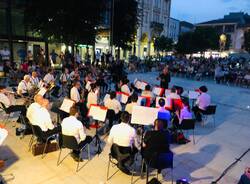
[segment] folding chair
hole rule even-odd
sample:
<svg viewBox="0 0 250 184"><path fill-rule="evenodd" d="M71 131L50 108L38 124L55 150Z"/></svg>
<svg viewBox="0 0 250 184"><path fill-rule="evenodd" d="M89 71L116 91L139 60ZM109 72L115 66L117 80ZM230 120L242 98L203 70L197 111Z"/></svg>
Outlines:
<svg viewBox="0 0 250 184"><path fill-rule="evenodd" d="M203 117L202 120L203 127L205 125L205 121L207 121L208 117L211 116L212 116L213 120L213 125L215 129L215 117L217 106L218 105L209 105L206 110L201 113Z"/></svg>
<svg viewBox="0 0 250 184"><path fill-rule="evenodd" d="M192 130L193 134L193 144L195 144L194 129L195 131L195 119L183 119L181 123L181 124L176 128L180 130L185 130L189 131L187 130Z"/></svg>
<svg viewBox="0 0 250 184"><path fill-rule="evenodd" d="M2 109L7 116L8 117L4 118L4 122L3 120L4 124L5 127L10 118L11 114L11 112L9 112L4 103L0 102L1 106L0 108Z"/></svg>
<svg viewBox="0 0 250 184"><path fill-rule="evenodd" d="M80 147L79 146L79 145L75 137L73 136L62 135L62 144L60 145L60 149L59 156L57 162L57 166L59 166L63 161L71 152L69 153L60 161L61 156L62 148L67 148L72 150L76 150L80 151L80 158L78 160L76 171L77 173L80 169L79 170L79 166L81 155L83 150L87 148L88 156L88 160L90 160L90 144L88 143L87 142L84 146Z"/></svg>
<svg viewBox="0 0 250 184"><path fill-rule="evenodd" d="M157 169L157 178L158 180L158 175L159 171L163 170L164 169L170 168L171 170L171 178L172 184L173 184L173 154L170 150L169 152L163 153L154 153L150 160L143 159L142 163L141 174L141 178L143 175L143 167L145 163L146 169L146 184L148 183L149 177L149 168Z"/></svg>

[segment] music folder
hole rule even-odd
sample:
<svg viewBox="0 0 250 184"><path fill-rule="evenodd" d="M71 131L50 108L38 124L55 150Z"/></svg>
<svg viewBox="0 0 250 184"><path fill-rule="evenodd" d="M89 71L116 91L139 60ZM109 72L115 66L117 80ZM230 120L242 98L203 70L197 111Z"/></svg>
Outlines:
<svg viewBox="0 0 250 184"><path fill-rule="evenodd" d="M92 104L91 103L90 108L88 114L88 116L93 118L95 120L104 122L106 119L106 117L108 109L106 107Z"/></svg>
<svg viewBox="0 0 250 184"><path fill-rule="evenodd" d="M70 108L76 103L72 100L67 98L64 98L63 102L60 108L59 109L67 113L71 112L70 111Z"/></svg>

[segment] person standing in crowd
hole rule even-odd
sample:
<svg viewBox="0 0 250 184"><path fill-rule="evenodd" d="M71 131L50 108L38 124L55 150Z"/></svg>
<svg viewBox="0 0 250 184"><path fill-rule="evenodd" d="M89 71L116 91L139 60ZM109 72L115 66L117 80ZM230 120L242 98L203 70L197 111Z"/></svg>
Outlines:
<svg viewBox="0 0 250 184"><path fill-rule="evenodd" d="M79 115L79 111L77 107L76 106L72 106L70 109L70 113L69 111L70 116L66 118L64 118L61 124L62 132L63 135L70 136L74 136L76 139L79 146L79 148L81 148L87 144L91 143L92 139L92 137L86 135L84 127L82 123L77 119ZM71 154L72 157L77 161L82 161L81 157L80 156L80 151L76 150L73 150Z"/></svg>
<svg viewBox="0 0 250 184"><path fill-rule="evenodd" d="M28 49L26 59L28 62L30 66L31 66L34 60L33 55L30 49L29 51Z"/></svg>
<svg viewBox="0 0 250 184"><path fill-rule="evenodd" d="M50 54L50 57L53 64L56 64L56 62L58 55L55 51L55 50L54 48Z"/></svg>
<svg viewBox="0 0 250 184"><path fill-rule="evenodd" d="M201 86L199 89L200 95L197 99L196 104L197 105L193 107L193 111L195 115L197 121L200 122L202 121L201 113L205 111L206 111L207 107L211 104L211 97L208 93L207 95L208 90L206 86Z"/></svg>
<svg viewBox="0 0 250 184"><path fill-rule="evenodd" d="M75 63L79 66L82 62L82 60L79 49L77 49L74 59L75 59Z"/></svg>
<svg viewBox="0 0 250 184"><path fill-rule="evenodd" d="M159 76L158 78L157 76L157 80L160 80L160 87L166 89L170 88L169 87L169 83L171 82L171 78L168 68L169 67L165 67L163 70L163 71Z"/></svg>
<svg viewBox="0 0 250 184"><path fill-rule="evenodd" d="M120 152L124 154L128 153L130 156L128 158L124 159L120 162L118 162L118 168L123 172L130 175L131 173L128 169L126 165L129 161L131 163L135 159L133 159L135 154L140 148L138 141L138 140L135 129L129 125L129 121L130 117L128 112L123 112L121 115L121 123L113 126L110 131L110 133L108 139L108 143L112 145L111 150L112 151L113 146L117 146Z"/></svg>
<svg viewBox="0 0 250 184"><path fill-rule="evenodd" d="M3 62L4 64L8 61L10 60L10 51L11 50L7 49L6 45L1 51L0 49L0 54Z"/></svg>

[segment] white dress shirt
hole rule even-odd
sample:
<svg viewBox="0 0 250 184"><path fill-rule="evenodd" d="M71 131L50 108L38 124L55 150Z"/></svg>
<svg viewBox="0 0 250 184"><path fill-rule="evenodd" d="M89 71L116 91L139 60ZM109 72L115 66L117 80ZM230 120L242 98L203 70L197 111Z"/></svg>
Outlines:
<svg viewBox="0 0 250 184"><path fill-rule="evenodd" d="M35 125L40 127L42 131L46 132L46 131L54 129L54 125L53 124L49 113L47 109L43 107L36 103L32 103L34 104L31 104L27 111L27 117L32 125Z"/></svg>
<svg viewBox="0 0 250 184"><path fill-rule="evenodd" d="M127 84L123 85L121 87L121 92L122 92L126 93L130 95L131 93L131 92Z"/></svg>
<svg viewBox="0 0 250 184"><path fill-rule="evenodd" d="M96 93L92 91L88 93L87 102L87 107L90 108L90 105L93 104L97 105L98 103L98 97Z"/></svg>
<svg viewBox="0 0 250 184"><path fill-rule="evenodd" d="M138 141L135 129L129 125L125 123L121 123L116 125L115 125L111 128L110 133L108 139L108 143L111 144L117 144L118 146L127 147L132 147L132 145L135 145L138 149L139 147Z"/></svg>
<svg viewBox="0 0 250 184"><path fill-rule="evenodd" d="M64 119L63 120L61 124L62 130L62 134L65 135L70 136L74 136L76 139L78 143L85 140L86 138L86 134L84 130L84 128L81 122L74 116L71 116Z"/></svg>
<svg viewBox="0 0 250 184"><path fill-rule="evenodd" d="M34 76L30 77L30 82L33 87L38 87L39 85L39 81L38 77L32 77Z"/></svg>
<svg viewBox="0 0 250 184"><path fill-rule="evenodd" d="M51 82L54 82L55 80L54 76L51 74L49 73L45 75L43 80L44 80L45 83L48 84Z"/></svg>
<svg viewBox="0 0 250 184"><path fill-rule="evenodd" d="M198 98L196 102L197 106L198 104L199 109L206 110L206 109L211 103L211 98L209 94L205 93L201 93L201 94Z"/></svg>
<svg viewBox="0 0 250 184"><path fill-rule="evenodd" d="M63 73L62 75L61 73L60 80L60 81L65 83L66 81L67 83L70 78L69 74Z"/></svg>
<svg viewBox="0 0 250 184"><path fill-rule="evenodd" d="M21 80L23 81L19 82L17 91L19 95L21 95L25 93L28 93L31 88L31 84L26 82L27 81Z"/></svg>
<svg viewBox="0 0 250 184"><path fill-rule="evenodd" d="M111 110L114 110L115 114L118 114L120 110L121 112L122 108L122 107L120 103L117 99L112 99L112 101L109 97L104 103L104 106Z"/></svg>
<svg viewBox="0 0 250 184"><path fill-rule="evenodd" d="M133 102L128 104L127 104L125 108L125 112L126 111L130 114L132 114L133 108L134 106L138 106L137 102Z"/></svg>
<svg viewBox="0 0 250 184"><path fill-rule="evenodd" d="M72 87L70 92L70 96L71 100L74 100L77 104L80 100L80 95L78 89L76 87Z"/></svg>
<svg viewBox="0 0 250 184"><path fill-rule="evenodd" d="M4 93L0 93L0 102L2 102L5 106L7 109L11 104L10 100Z"/></svg>

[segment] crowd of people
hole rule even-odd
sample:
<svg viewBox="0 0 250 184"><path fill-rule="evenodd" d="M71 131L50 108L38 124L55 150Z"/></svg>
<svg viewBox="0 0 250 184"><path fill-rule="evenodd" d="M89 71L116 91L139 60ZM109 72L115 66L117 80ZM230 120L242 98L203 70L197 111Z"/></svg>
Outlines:
<svg viewBox="0 0 250 184"><path fill-rule="evenodd" d="M193 119L198 122L202 122L202 115L211 104L211 97L206 86L202 86L195 90L199 94L192 108L189 103L189 99L183 95L183 88L175 85L170 86L171 78L170 73L189 72L193 74L196 70L204 74L205 70L212 73L214 65L212 61L201 63L194 59L191 63L186 60L174 61L165 66L157 78L159 81L159 88L164 89L161 94L154 93L153 88L149 83L140 89L134 82L129 81L128 77L125 71L125 66L121 60L111 64L110 56L104 56L99 58L101 60L94 63L87 62L83 64L77 62L73 59L63 65L62 71L55 71L54 69L45 67L39 67L39 63L29 65L24 71L22 67L21 75L16 77L21 78L16 87L11 92L4 84L0 88L0 103L10 112L15 112L19 111L26 121L18 121L26 125L20 127L17 131L21 133L32 127L38 127L42 133L38 140L39 143L44 144L48 138L52 135L58 134L59 142L63 144L61 138L63 135L75 137L80 148L93 141L93 137L87 134L86 129L90 128L92 124L97 122L91 120L88 113L92 105L98 105L103 106L108 109L107 114L107 126L108 142L111 146L111 152L118 152L127 155L126 159L118 159L118 168L123 172L130 175L129 166L133 163L135 154L140 153L147 162L151 162L156 153L171 153L170 146L171 143L178 143L176 136L180 135L177 128L182 124L183 120L189 120ZM134 106L141 106L152 107L158 109L158 115L152 126L140 127L131 123L131 118ZM66 98L74 102L67 112L61 111L59 106L54 102L61 101ZM26 104L19 105L15 105L9 96L13 94L15 98L29 99ZM53 122L50 112L56 109L60 117L60 121ZM82 161L79 150L72 150L71 156L77 161ZM128 99L126 103L119 100L117 91L127 95ZM166 98L171 99L171 107L166 106ZM189 143L188 139L184 137L181 143ZM146 100L139 100L142 96ZM45 93L41 93L44 89Z"/></svg>

